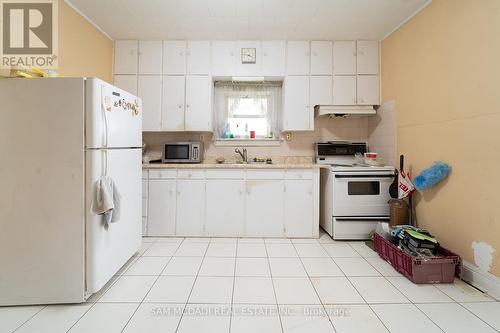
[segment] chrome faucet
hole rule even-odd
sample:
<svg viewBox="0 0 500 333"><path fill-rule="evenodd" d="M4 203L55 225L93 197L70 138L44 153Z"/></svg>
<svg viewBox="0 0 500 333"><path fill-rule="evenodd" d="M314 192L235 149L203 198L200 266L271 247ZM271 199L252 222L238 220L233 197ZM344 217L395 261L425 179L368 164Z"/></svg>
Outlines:
<svg viewBox="0 0 500 333"><path fill-rule="evenodd" d="M241 157L243 161L243 163L248 163L248 159L247 150L246 148L243 148L242 151L238 148L236 148L235 151L235 153L238 153Z"/></svg>

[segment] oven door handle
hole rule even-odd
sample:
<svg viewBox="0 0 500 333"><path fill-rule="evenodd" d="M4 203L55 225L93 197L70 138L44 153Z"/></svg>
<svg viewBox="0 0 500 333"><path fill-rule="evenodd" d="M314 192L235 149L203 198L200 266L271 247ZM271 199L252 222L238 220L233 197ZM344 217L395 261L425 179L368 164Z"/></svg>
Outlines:
<svg viewBox="0 0 500 333"><path fill-rule="evenodd" d="M367 174L363 175L359 174L360 175L341 175L337 174L336 173L335 178L394 178L395 176L394 174L390 174L366 175Z"/></svg>

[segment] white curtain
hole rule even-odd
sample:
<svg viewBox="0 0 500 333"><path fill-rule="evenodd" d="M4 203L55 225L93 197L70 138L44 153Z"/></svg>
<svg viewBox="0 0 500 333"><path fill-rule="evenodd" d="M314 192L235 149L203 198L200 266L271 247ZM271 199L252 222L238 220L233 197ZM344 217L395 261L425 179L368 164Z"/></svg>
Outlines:
<svg viewBox="0 0 500 333"><path fill-rule="evenodd" d="M268 127L264 130L260 127L256 138L276 138L278 135L278 118L281 108L281 82L245 82L215 81L214 104L215 117L217 134L217 139L228 139L227 134L228 127L234 126L234 120L241 119L244 123L246 118L250 124L258 122L259 126L265 122ZM237 139L245 139L243 136ZM246 123L244 126L250 126Z"/></svg>

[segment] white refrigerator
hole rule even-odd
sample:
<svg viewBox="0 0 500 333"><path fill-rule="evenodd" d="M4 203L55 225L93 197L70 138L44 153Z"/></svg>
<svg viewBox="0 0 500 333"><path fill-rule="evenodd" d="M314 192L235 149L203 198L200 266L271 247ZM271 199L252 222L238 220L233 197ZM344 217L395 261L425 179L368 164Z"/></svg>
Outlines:
<svg viewBox="0 0 500 333"><path fill-rule="evenodd" d="M141 242L142 217L141 210L141 172L142 112L140 99L99 79L87 78L41 78L37 79L0 79L0 305L12 305L84 302L89 296L100 290L139 249ZM95 183L103 174L112 178L121 197L121 212L119 220L105 227L102 215L94 214L91 206L95 191Z"/></svg>

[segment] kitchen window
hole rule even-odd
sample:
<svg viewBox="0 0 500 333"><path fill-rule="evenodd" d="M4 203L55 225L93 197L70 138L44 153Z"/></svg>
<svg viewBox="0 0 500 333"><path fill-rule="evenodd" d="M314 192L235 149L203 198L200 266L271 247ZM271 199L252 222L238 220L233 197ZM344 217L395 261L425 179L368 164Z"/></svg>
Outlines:
<svg viewBox="0 0 500 333"><path fill-rule="evenodd" d="M278 118L281 108L281 82L243 82L217 81L214 83L216 130L216 143L243 142L249 142L251 141L263 143L268 142L279 142Z"/></svg>

